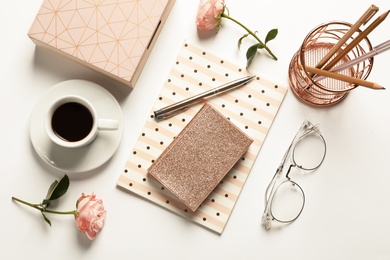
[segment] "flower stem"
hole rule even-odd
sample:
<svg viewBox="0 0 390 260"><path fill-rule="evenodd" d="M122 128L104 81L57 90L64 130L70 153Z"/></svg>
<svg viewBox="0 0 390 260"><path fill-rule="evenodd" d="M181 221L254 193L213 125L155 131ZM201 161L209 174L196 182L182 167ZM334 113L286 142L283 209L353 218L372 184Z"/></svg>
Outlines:
<svg viewBox="0 0 390 260"><path fill-rule="evenodd" d="M34 204L27 202L15 197L12 197L12 200L16 201L31 207L36 209L42 212L55 214L68 215L74 215L76 214L76 210L70 211L66 211L64 212L60 211L56 211L43 208L42 205L38 204Z"/></svg>
<svg viewBox="0 0 390 260"><path fill-rule="evenodd" d="M234 22L240 26L244 29L251 35L263 46L264 46L265 50L271 55L273 59L277 60L277 58L269 48L260 40L256 34L244 25L235 19L224 13L222 13L221 16L222 17L230 20Z"/></svg>

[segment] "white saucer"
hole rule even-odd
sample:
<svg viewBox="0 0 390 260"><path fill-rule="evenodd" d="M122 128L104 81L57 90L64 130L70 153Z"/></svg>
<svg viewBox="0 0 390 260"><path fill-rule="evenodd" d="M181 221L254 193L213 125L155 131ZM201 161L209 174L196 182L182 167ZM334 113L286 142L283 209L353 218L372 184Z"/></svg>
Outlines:
<svg viewBox="0 0 390 260"><path fill-rule="evenodd" d="M121 108L116 100L107 90L96 84L85 80L69 80L60 83L50 88L42 98L36 104L32 112L30 122L30 135L33 146L37 153L46 163L59 170L71 173L86 172L94 169L102 165L110 159L117 149L121 140L123 132L123 121ZM46 133L44 123L44 118L49 105L56 99L64 95L70 94L79 95L89 100L95 106L98 117L103 118L115 119L119 121L119 128L115 131L100 131L94 141L85 147L79 148L64 148L52 142Z"/></svg>

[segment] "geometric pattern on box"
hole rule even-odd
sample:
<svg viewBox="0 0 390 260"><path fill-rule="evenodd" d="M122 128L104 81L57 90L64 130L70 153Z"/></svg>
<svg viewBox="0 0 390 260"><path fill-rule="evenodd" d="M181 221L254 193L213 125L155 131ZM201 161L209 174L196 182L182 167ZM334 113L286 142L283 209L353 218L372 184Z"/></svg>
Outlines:
<svg viewBox="0 0 390 260"><path fill-rule="evenodd" d="M153 111L231 81L248 75L252 73L214 54L185 41L155 103L134 146L131 151L117 182L117 185L182 217L209 229L219 234L223 232L258 154L287 91L286 87L278 85L259 76L247 85L206 100L211 105L228 119L249 137L254 140L245 154L234 166L194 213L169 190L148 174L148 169L198 112L202 106L202 103L192 106L182 113L158 122L153 118ZM169 225L175 225L174 219Z"/></svg>
<svg viewBox="0 0 390 260"><path fill-rule="evenodd" d="M128 84L136 73L140 63L144 62L142 59L152 40L157 28L161 29L160 20L162 24L175 1L165 0L119 0L44 0L42 5L28 33L29 37L37 44L52 48L58 52L108 75Z"/></svg>

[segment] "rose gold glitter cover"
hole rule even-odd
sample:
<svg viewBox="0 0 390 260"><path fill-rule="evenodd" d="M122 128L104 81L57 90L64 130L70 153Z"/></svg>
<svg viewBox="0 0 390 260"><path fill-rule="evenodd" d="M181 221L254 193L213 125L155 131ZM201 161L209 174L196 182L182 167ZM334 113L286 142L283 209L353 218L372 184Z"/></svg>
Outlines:
<svg viewBox="0 0 390 260"><path fill-rule="evenodd" d="M195 211L230 170L248 149L253 140L245 134L221 114L212 107L206 103L188 124L149 168L148 172L182 201L190 210Z"/></svg>

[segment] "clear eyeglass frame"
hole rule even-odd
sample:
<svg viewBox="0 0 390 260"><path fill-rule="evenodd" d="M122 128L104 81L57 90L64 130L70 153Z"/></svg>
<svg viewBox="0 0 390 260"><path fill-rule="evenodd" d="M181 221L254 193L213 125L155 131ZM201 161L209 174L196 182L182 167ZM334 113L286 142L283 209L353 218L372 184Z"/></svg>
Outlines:
<svg viewBox="0 0 390 260"><path fill-rule="evenodd" d="M304 171L313 171L320 167L325 159L327 147L326 142L318 127L314 125L309 121L305 119L286 152L282 160L266 190L265 195L265 207L262 218L262 223L267 230L271 229L271 223L274 221L284 224L288 224L294 222L302 213L305 203L305 195L302 188L295 182L290 179L290 173L293 168L298 168ZM300 193L302 201L300 207L291 218L284 219L278 218L273 211L273 204L275 199L275 195L281 187L288 185L294 188L296 192ZM321 153L318 160L314 165L306 166L298 163L295 156L297 145L306 138L306 137L313 136L320 141L320 145L323 145ZM289 165L286 174L282 174L286 165ZM287 164L289 158L291 159L291 163ZM306 151L309 153L313 151Z"/></svg>

